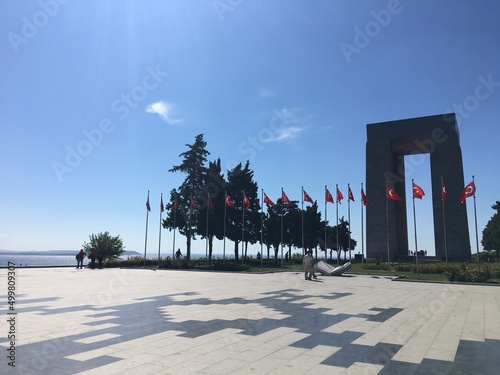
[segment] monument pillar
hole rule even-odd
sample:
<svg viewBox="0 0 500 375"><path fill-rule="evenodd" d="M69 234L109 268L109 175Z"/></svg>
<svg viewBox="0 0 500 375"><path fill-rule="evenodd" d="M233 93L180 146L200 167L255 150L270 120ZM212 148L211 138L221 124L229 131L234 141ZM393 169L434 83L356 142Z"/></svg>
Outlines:
<svg viewBox="0 0 500 375"><path fill-rule="evenodd" d="M459 134L454 113L432 116L371 124L367 124L366 163L366 193L369 200L366 210L366 228L367 258L387 259L388 253L391 260L408 255L408 241L406 199L413 198L405 196L405 155L430 154L433 216L436 258L445 260L445 229L443 223L443 217L446 223L446 248L449 261L470 261L470 243L467 218L466 206L458 200L464 185L462 155L459 143ZM386 200L386 181L404 201ZM441 177L446 185L448 196L444 203L444 218L441 188Z"/></svg>

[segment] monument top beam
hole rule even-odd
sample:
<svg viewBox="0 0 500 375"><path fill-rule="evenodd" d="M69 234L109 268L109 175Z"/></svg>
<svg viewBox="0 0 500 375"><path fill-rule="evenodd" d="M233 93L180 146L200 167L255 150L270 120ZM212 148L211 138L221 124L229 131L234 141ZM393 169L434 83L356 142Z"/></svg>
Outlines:
<svg viewBox="0 0 500 375"><path fill-rule="evenodd" d="M367 141L375 141L391 139L392 140L406 140L414 138L428 138L434 134L435 137L439 137L442 135L450 136L458 141L458 127L456 121L456 117L454 113L445 114L421 117L392 121L367 124Z"/></svg>

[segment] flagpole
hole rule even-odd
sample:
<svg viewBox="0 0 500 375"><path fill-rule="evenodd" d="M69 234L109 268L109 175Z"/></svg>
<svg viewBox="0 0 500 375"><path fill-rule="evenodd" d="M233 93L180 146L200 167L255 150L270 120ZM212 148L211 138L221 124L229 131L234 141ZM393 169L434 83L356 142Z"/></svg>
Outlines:
<svg viewBox="0 0 500 375"><path fill-rule="evenodd" d="M325 259L328 259L327 250L327 212L327 185L325 185L325 232L324 236L325 240Z"/></svg>
<svg viewBox="0 0 500 375"><path fill-rule="evenodd" d="M223 238L223 263L225 263L225 257L226 239L226 223L227 201L227 193L225 190L225 194L224 211L224 220L223 233L224 231Z"/></svg>
<svg viewBox="0 0 500 375"><path fill-rule="evenodd" d="M206 218L206 265L208 265L208 248L209 242L208 238L209 224L209 219L210 201L210 195L208 191L207 194L207 202L206 207L207 211Z"/></svg>
<svg viewBox="0 0 500 375"><path fill-rule="evenodd" d="M478 232L477 221L476 202L475 188L474 189L474 196L473 194L474 202L474 206L475 226L476 243L477 253L477 258L478 270L480 273L480 261L479 256L480 258L479 249ZM475 187L474 177L474 174L472 177L472 181Z"/></svg>
<svg viewBox="0 0 500 375"><path fill-rule="evenodd" d="M442 200L443 218L443 222L444 240L445 260L446 264L448 264L447 247L446 225L445 216L445 205L444 200L445 202L444 189L444 184L442 176L441 178L441 188Z"/></svg>
<svg viewBox="0 0 500 375"><path fill-rule="evenodd" d="M243 252L244 248L244 233L245 215L245 192L243 189L242 206L242 232L241 247L241 251L242 263L244 263L244 256Z"/></svg>
<svg viewBox="0 0 500 375"><path fill-rule="evenodd" d="M348 240L348 244L350 259L349 258L350 262L352 260L351 253L351 234L350 227L351 229L350 211L350 192L351 192L350 188L350 184L348 182L348 200L347 198L348 204L348 221L349 227Z"/></svg>
<svg viewBox="0 0 500 375"><path fill-rule="evenodd" d="M361 223L362 247L362 267L364 264L364 227L363 212L363 208L364 204L363 197L361 199ZM363 183L361 183L361 190L363 193Z"/></svg>
<svg viewBox="0 0 500 375"><path fill-rule="evenodd" d="M416 252L415 250L415 255L417 271L417 277L419 276L419 272L418 255L417 235L416 216L415 204L415 200L414 183L414 179L412 179L412 194L413 208L414 228L415 246Z"/></svg>
<svg viewBox="0 0 500 375"><path fill-rule="evenodd" d="M303 254L301 255L305 255L304 242L304 202L304 190L302 185L301 189L302 191L301 211L301 228L302 242L302 246Z"/></svg>
<svg viewBox="0 0 500 375"><path fill-rule="evenodd" d="M336 246L337 258L337 262L338 266L340 264L339 247L339 231L338 212L338 199L339 201L338 194L338 184L336 184Z"/></svg>
<svg viewBox="0 0 500 375"><path fill-rule="evenodd" d="M148 225L148 221L149 205L149 195L150 191L148 189L147 204L147 210L146 221L145 238L144 258L144 268L146 264L146 257L147 241Z"/></svg>
<svg viewBox="0 0 500 375"><path fill-rule="evenodd" d="M281 188L282 193L281 202L281 240L281 268L283 268L283 188Z"/></svg>
<svg viewBox="0 0 500 375"><path fill-rule="evenodd" d="M389 269L390 267L390 253L389 234L389 212L388 201L389 199L387 195L387 187L388 185L386 180L386 223L387 224L386 226L387 246L387 259Z"/></svg>
<svg viewBox="0 0 500 375"><path fill-rule="evenodd" d="M193 204L193 198L191 194L190 199L190 207L189 212L190 210L188 225L188 230L189 248L189 254L190 256L191 248L191 237L192 225L191 227L192 221L192 216L194 211ZM186 252L187 254L187 249Z"/></svg>
<svg viewBox="0 0 500 375"><path fill-rule="evenodd" d="M158 257L158 268L160 268L160 257L161 241L161 237L162 219L162 213L164 208L163 205L162 194L161 192L161 196L160 213L160 217L159 234L159 238Z"/></svg>
<svg viewBox="0 0 500 375"><path fill-rule="evenodd" d="M261 271L263 267L263 224L264 218L263 214L264 200L264 193L262 188L261 190L261 200L262 204L261 209L261 253L260 259L261 267Z"/></svg>
<svg viewBox="0 0 500 375"><path fill-rule="evenodd" d="M176 214L178 207L175 207L174 214L174 222L173 239L173 244L172 257L172 261L175 257L175 243L176 225ZM175 196L175 198L174 202L173 207L177 205L176 203L177 201L177 196Z"/></svg>

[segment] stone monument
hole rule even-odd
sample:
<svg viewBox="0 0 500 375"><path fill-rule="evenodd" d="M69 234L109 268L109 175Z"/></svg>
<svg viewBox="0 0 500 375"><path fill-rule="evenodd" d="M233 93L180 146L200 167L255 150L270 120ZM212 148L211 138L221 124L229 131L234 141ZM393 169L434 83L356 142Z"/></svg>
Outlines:
<svg viewBox="0 0 500 375"><path fill-rule="evenodd" d="M430 154L430 158L435 248L436 258L440 260L469 261L471 254L466 205L460 203L459 198L464 186L462 154L459 142L459 135L455 113L369 124L367 124L366 165L366 194L369 200L366 209L366 229L367 257L385 259L389 256L391 261L407 257L409 252L407 224L406 199L413 199L405 194L406 177L404 155ZM394 189L404 202L386 199L386 183ZM443 207L442 190L442 180L448 193Z"/></svg>

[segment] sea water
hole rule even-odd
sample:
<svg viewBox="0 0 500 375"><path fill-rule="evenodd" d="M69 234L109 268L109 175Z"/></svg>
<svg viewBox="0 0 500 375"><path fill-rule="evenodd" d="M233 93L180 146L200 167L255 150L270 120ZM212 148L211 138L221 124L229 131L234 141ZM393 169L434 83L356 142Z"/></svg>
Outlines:
<svg viewBox="0 0 500 375"><path fill-rule="evenodd" d="M72 265L76 267L77 260L75 259L76 251L74 255L28 255L6 254L0 254L0 267L7 267L10 261L12 263L17 267L30 266L70 266ZM83 264L85 265L90 261L85 257Z"/></svg>

